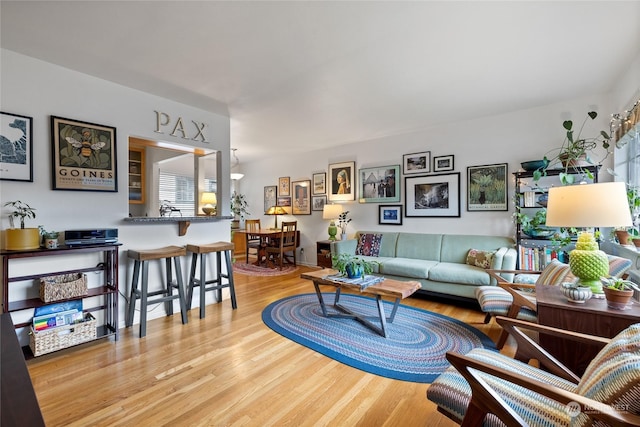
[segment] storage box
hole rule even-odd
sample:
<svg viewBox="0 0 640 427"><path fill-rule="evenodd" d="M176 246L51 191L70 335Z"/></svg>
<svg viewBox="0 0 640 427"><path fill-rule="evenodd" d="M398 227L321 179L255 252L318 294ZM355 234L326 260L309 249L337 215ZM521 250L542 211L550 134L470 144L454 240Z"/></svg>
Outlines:
<svg viewBox="0 0 640 427"><path fill-rule="evenodd" d="M31 325L29 345L35 357L38 356L90 341L97 339L96 319L89 313L85 313L84 322L52 328L40 331L35 331Z"/></svg>
<svg viewBox="0 0 640 427"><path fill-rule="evenodd" d="M45 302L50 302L79 297L87 294L87 278L85 274L81 273L70 273L61 275L49 276L40 278L40 287L39 291L41 300Z"/></svg>

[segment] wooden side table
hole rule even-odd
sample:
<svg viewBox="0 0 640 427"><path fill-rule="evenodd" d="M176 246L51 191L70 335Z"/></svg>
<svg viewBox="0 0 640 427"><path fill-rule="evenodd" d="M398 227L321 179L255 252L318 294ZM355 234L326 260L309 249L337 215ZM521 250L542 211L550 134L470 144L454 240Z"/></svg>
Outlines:
<svg viewBox="0 0 640 427"><path fill-rule="evenodd" d="M640 322L640 304L634 302L628 310L619 310L609 309L605 299L598 299L592 298L583 304L570 303L562 294L559 286L537 285L536 290L538 321L541 325L551 326L571 331L611 338L632 324ZM559 360L579 376L583 373L587 366L601 348L572 342L567 343L560 339L545 335L540 335L540 344Z"/></svg>
<svg viewBox="0 0 640 427"><path fill-rule="evenodd" d="M317 266L324 268L332 268L331 249L331 245L332 241L328 240L321 241L316 242Z"/></svg>

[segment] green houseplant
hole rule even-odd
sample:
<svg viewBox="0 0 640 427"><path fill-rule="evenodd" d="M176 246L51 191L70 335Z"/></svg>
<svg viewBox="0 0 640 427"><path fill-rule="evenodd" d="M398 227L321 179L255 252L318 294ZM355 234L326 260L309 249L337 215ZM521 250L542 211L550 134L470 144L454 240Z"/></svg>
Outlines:
<svg viewBox="0 0 640 427"><path fill-rule="evenodd" d="M244 219L245 215L249 215L248 207L248 203L244 195L235 191L232 194L230 202L230 208L231 212L234 216L231 228L235 229L239 228L239 223L241 219Z"/></svg>
<svg viewBox="0 0 640 427"><path fill-rule="evenodd" d="M601 277L601 281L603 285L603 289L608 307L615 309L625 309L629 303L633 295L633 282L619 278L611 277Z"/></svg>
<svg viewBox="0 0 640 427"><path fill-rule="evenodd" d="M332 256L332 265L334 269L338 270L340 274L345 275L349 278L358 278L373 272L373 266L379 264L375 261L367 261L361 258L345 253L340 253L342 254Z"/></svg>
<svg viewBox="0 0 640 427"><path fill-rule="evenodd" d="M594 111L589 111L576 135L574 135L573 120L567 120L563 121L562 125L565 130L565 137L561 146L544 156L544 160L548 162L546 167L534 171L534 182L546 175L547 168L557 168L560 162L564 170L559 176L561 182L566 185L574 183L574 178L573 174L585 175L593 180L593 173L584 167L600 163L608 157L611 138L609 134L603 130L599 131L598 135L594 137L582 137L582 132L588 120L595 120L598 114ZM605 150L605 155L596 162L592 157L599 147Z"/></svg>
<svg viewBox="0 0 640 427"><path fill-rule="evenodd" d="M25 250L36 249L40 247L40 232L39 228L25 228L25 219L30 218L34 219L36 216L35 209L26 203L17 200L17 201L8 202L3 205L13 209L9 216L10 224L11 228L5 230L6 241L5 248L9 250ZM15 229L15 218L20 219L20 227Z"/></svg>

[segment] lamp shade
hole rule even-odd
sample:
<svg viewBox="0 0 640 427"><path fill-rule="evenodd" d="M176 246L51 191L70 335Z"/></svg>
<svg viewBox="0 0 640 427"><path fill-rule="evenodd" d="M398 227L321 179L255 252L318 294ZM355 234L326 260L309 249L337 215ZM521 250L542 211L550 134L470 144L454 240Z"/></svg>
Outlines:
<svg viewBox="0 0 640 427"><path fill-rule="evenodd" d="M546 225L553 227L574 227L578 228L601 227L614 227L631 226L632 222L627 199L625 182L608 182L607 183L585 184L557 187L550 188L547 208Z"/></svg>
<svg viewBox="0 0 640 427"><path fill-rule="evenodd" d="M343 209L342 205L338 204L325 204L323 208L323 219L332 220L336 220L343 211Z"/></svg>
<svg viewBox="0 0 640 427"><path fill-rule="evenodd" d="M287 212L283 207L279 206L272 206L264 213L267 215L282 215L287 214Z"/></svg>
<svg viewBox="0 0 640 427"><path fill-rule="evenodd" d="M201 204L209 204L213 205L217 204L217 198L215 193L211 192L203 192L201 195Z"/></svg>
<svg viewBox="0 0 640 427"><path fill-rule="evenodd" d="M243 178L244 176L244 174L240 173L231 173L230 176L231 180L239 180Z"/></svg>

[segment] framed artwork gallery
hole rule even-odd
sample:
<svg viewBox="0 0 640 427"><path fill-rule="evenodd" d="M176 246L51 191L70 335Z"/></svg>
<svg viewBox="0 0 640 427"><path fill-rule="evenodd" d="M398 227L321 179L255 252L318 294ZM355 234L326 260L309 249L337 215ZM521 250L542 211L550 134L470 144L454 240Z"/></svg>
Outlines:
<svg viewBox="0 0 640 427"><path fill-rule="evenodd" d="M405 177L405 217L460 217L460 173L451 173L423 176L409 177Z"/></svg>
<svg viewBox="0 0 640 427"><path fill-rule="evenodd" d="M329 164L329 171L328 175L329 183L329 189L328 200L333 202L336 201L350 201L355 200L355 161L351 161L347 162Z"/></svg>
<svg viewBox="0 0 640 427"><path fill-rule="evenodd" d="M53 116L51 117L52 155L52 168L53 190L94 191L117 192L116 141L116 128L114 127Z"/></svg>
<svg viewBox="0 0 640 427"><path fill-rule="evenodd" d="M278 194L282 196L290 196L290 177L280 177L278 181Z"/></svg>
<svg viewBox="0 0 640 427"><path fill-rule="evenodd" d="M467 211L508 211L507 188L507 163L498 164L477 166L471 166L467 168Z"/></svg>
<svg viewBox="0 0 640 427"><path fill-rule="evenodd" d="M384 166L360 169L358 174L359 190L359 203L391 203L400 201L400 165L393 165L391 166Z"/></svg>
<svg viewBox="0 0 640 427"><path fill-rule="evenodd" d="M301 180L297 181L292 181L291 186L293 192L292 215L300 215L311 214L311 200L310 196L311 190L311 180Z"/></svg>
<svg viewBox="0 0 640 427"><path fill-rule="evenodd" d="M277 200L277 187L278 186L275 185L271 186L265 186L264 189L264 212L265 212L271 207L276 206Z"/></svg>
<svg viewBox="0 0 640 427"><path fill-rule="evenodd" d="M434 157L433 162L433 171L436 172L454 171L454 155L447 155L443 156Z"/></svg>
<svg viewBox="0 0 640 427"><path fill-rule="evenodd" d="M320 173L314 173L312 176L312 183L313 187L312 195L322 195L326 194L326 172Z"/></svg>
<svg viewBox="0 0 640 427"><path fill-rule="evenodd" d="M4 112L0 112L0 180L19 181L33 182L33 143L32 139L33 129L33 118L16 114Z"/></svg>
<svg viewBox="0 0 640 427"><path fill-rule="evenodd" d="M325 195L322 195L318 196L312 196L312 211L323 211L325 205L327 201L327 196Z"/></svg>

